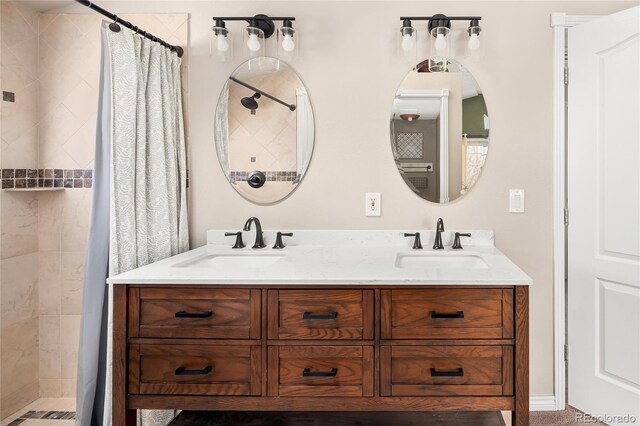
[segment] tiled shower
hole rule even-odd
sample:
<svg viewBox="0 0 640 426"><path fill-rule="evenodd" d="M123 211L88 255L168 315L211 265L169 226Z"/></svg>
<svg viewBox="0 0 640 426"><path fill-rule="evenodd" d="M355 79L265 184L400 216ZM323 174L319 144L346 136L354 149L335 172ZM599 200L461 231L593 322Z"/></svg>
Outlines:
<svg viewBox="0 0 640 426"><path fill-rule="evenodd" d="M2 235L0 277L1 322L0 357L1 382L0 391L0 419L7 418L40 398L75 398L77 351L82 300L83 265L89 224L100 61L100 16L96 14L64 14L32 9L29 2L1 1L0 8L1 29L0 84L4 99L1 103L0 196L0 223ZM145 15L136 19L150 31L164 35L176 44L187 45L187 15ZM69 408L49 407L55 411Z"/></svg>

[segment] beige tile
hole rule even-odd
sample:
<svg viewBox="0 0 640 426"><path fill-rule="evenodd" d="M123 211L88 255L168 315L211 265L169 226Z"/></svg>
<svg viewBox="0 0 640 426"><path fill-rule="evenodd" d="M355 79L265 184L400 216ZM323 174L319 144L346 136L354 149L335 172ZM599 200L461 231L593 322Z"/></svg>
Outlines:
<svg viewBox="0 0 640 426"><path fill-rule="evenodd" d="M38 253L33 253L25 255L18 256L0 261L0 271L2 275L2 287L0 288L1 308L0 316L3 329L33 318L37 319L38 313L38 278L37 274L38 264Z"/></svg>
<svg viewBox="0 0 640 426"><path fill-rule="evenodd" d="M22 426L75 426L75 420L65 420L33 419L29 419L19 425Z"/></svg>
<svg viewBox="0 0 640 426"><path fill-rule="evenodd" d="M91 118L95 121L96 117L97 104L98 100L96 96L97 94L94 88L93 88L83 80L81 80L76 87L62 98L62 104L73 114L83 122Z"/></svg>
<svg viewBox="0 0 640 426"><path fill-rule="evenodd" d="M62 251L75 252L83 252L82 259L86 248L90 221L91 201L91 195L92 193L90 189L76 189L72 191L66 191L61 198L62 233L61 236L61 247Z"/></svg>
<svg viewBox="0 0 640 426"><path fill-rule="evenodd" d="M37 69L38 51L38 39L36 36L23 40L8 49L16 57L22 73L23 82L22 86L25 86L34 82L38 77Z"/></svg>
<svg viewBox="0 0 640 426"><path fill-rule="evenodd" d="M0 207L1 217L1 221L2 239L1 243L3 259L35 252L38 250L37 240L38 226L38 201L36 195L28 193L16 193L2 192L0 198L2 202Z"/></svg>
<svg viewBox="0 0 640 426"><path fill-rule="evenodd" d="M28 407L30 410L39 411L75 411L76 403L75 394L73 398L58 397L54 398L48 397L42 397L33 403Z"/></svg>
<svg viewBox="0 0 640 426"><path fill-rule="evenodd" d="M38 83L33 83L26 86L11 89L15 94L15 102L2 102L0 105L0 117L2 120L2 126L0 130L0 137L7 142L11 143L20 137L22 133L27 131L32 128L37 124L37 110L36 108Z"/></svg>
<svg viewBox="0 0 640 426"><path fill-rule="evenodd" d="M41 315L39 319L39 379L59 379L61 374L61 351L60 344L61 340L60 331L60 315Z"/></svg>
<svg viewBox="0 0 640 426"><path fill-rule="evenodd" d="M39 195L38 203L39 207L38 222L38 247L40 251L54 251L59 252L61 248L62 218L62 194L58 193L44 193Z"/></svg>
<svg viewBox="0 0 640 426"><path fill-rule="evenodd" d="M80 324L80 315L63 315L60 317L61 349L61 378L72 380L75 388L75 380L77 372L77 360L79 340ZM75 391L69 395L70 384L63 381L61 386L63 396L75 396Z"/></svg>
<svg viewBox="0 0 640 426"><path fill-rule="evenodd" d="M27 406L38 398L39 390L39 384L36 380L35 382L30 383L12 393L5 393L3 392L0 398L0 418L5 418L14 414L14 413L18 415L22 414L25 406Z"/></svg>
<svg viewBox="0 0 640 426"><path fill-rule="evenodd" d="M64 315L77 315L81 314L82 304L82 289L84 273L84 252L62 252L61 255L61 313Z"/></svg>
<svg viewBox="0 0 640 426"><path fill-rule="evenodd" d="M37 127L35 126L25 130L12 142L2 146L2 154L0 160L1 168L37 168L38 148L38 140Z"/></svg>
<svg viewBox="0 0 640 426"><path fill-rule="evenodd" d="M33 27L33 22L30 16L26 19L23 15L26 15L25 10L16 2L9 2L3 1L1 4L2 10L0 14L0 36L2 39L3 46L11 47L23 40L37 35L36 31Z"/></svg>
<svg viewBox="0 0 640 426"><path fill-rule="evenodd" d="M41 159L45 161L54 155L56 150L60 150L63 145L80 127L83 123L70 112L63 104L57 106L45 116L39 127L39 137L41 142L40 146L41 152ZM74 168L65 166L54 166L61 167ZM45 145L41 141L46 141Z"/></svg>
<svg viewBox="0 0 640 426"><path fill-rule="evenodd" d="M96 125L95 114L91 114L94 118L89 119L81 126L77 132L73 135L63 144L63 148L74 161L77 165L76 168L89 168L88 166L93 162L95 154Z"/></svg>
<svg viewBox="0 0 640 426"><path fill-rule="evenodd" d="M3 398L30 387L35 382L36 394L37 397L39 363L38 356L38 318L33 318L12 325L7 327L3 327L1 339L2 346L0 352L0 366L2 369L2 376L0 380L0 388ZM7 410L6 415L11 414L12 410Z"/></svg>
<svg viewBox="0 0 640 426"><path fill-rule="evenodd" d="M61 253L56 251L39 251L38 268L38 283L39 289L38 293L39 305L39 315L59 315L61 311L62 283L61 274Z"/></svg>
<svg viewBox="0 0 640 426"><path fill-rule="evenodd" d="M61 382L61 396L64 398L75 398L76 396L76 387L77 385L75 377L74 379L63 379L59 382Z"/></svg>
<svg viewBox="0 0 640 426"><path fill-rule="evenodd" d="M61 396L61 383L60 379L40 379L40 398L45 397L56 398Z"/></svg>

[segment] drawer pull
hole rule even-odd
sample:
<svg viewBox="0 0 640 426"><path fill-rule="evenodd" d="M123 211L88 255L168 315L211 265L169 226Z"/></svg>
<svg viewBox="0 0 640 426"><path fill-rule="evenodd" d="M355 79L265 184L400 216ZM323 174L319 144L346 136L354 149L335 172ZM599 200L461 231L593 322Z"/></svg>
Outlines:
<svg viewBox="0 0 640 426"><path fill-rule="evenodd" d="M191 313L184 311L180 311L175 313L175 317L178 318L208 318L212 316L212 311Z"/></svg>
<svg viewBox="0 0 640 426"><path fill-rule="evenodd" d="M175 374L176 376L197 375L206 375L210 374L213 370L213 367L209 365L210 366L206 366L204 369L198 370L188 370L183 367L180 367L175 370Z"/></svg>
<svg viewBox="0 0 640 426"><path fill-rule="evenodd" d="M438 319L460 319L464 318L464 312L462 311L458 311L455 313L439 313L435 311L431 311L431 318Z"/></svg>
<svg viewBox="0 0 640 426"><path fill-rule="evenodd" d="M336 319L339 313L335 312L334 312L326 314L313 314L310 312L304 312L303 315L303 319L313 320L316 319L321 319L319 320L328 319Z"/></svg>
<svg viewBox="0 0 640 426"><path fill-rule="evenodd" d="M337 373L337 368L333 368L329 371L310 371L310 369L306 367L303 371L303 377L335 377Z"/></svg>
<svg viewBox="0 0 640 426"><path fill-rule="evenodd" d="M456 370L440 371L439 371L435 368L430 368L430 373L431 377L462 377L464 374L463 368L457 368Z"/></svg>

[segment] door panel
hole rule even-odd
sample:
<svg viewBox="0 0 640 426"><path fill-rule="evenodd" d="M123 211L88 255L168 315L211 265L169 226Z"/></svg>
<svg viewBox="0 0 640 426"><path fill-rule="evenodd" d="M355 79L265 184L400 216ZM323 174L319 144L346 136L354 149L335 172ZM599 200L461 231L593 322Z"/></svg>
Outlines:
<svg viewBox="0 0 640 426"><path fill-rule="evenodd" d="M568 197L570 217L568 232L568 278L569 404L594 416L606 416L614 424L621 424L614 416L632 415L640 421L640 141L640 6L569 28L568 182Z"/></svg>

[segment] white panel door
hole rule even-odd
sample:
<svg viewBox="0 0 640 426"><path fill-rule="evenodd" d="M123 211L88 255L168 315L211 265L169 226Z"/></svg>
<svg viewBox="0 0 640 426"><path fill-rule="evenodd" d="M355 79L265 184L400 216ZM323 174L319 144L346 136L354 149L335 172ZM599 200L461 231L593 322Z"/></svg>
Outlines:
<svg viewBox="0 0 640 426"><path fill-rule="evenodd" d="M593 416L602 416L608 424L640 424L640 6L569 28L568 181L569 221L568 236L568 280L569 404Z"/></svg>

